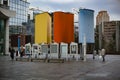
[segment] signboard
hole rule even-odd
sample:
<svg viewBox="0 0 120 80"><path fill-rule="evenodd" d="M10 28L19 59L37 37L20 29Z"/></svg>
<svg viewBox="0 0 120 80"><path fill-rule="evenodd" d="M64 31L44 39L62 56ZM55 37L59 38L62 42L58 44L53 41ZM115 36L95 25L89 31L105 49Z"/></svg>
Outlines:
<svg viewBox="0 0 120 80"><path fill-rule="evenodd" d="M76 52L77 49L77 45L71 45L71 54L76 54L77 50Z"/></svg>
<svg viewBox="0 0 120 80"><path fill-rule="evenodd" d="M64 43L61 43L60 48L61 59L62 58L66 58L67 60L68 56L67 58L68 52L68 44Z"/></svg>
<svg viewBox="0 0 120 80"><path fill-rule="evenodd" d="M68 51L67 47L69 47L65 45L61 45L61 53L67 53L68 52L67 49Z"/></svg>
<svg viewBox="0 0 120 80"><path fill-rule="evenodd" d="M58 45L51 45L50 48L50 52L53 53L58 53L58 49L57 51L58 47Z"/></svg>
<svg viewBox="0 0 120 80"><path fill-rule="evenodd" d="M31 54L31 45L25 45L25 54Z"/></svg>
<svg viewBox="0 0 120 80"><path fill-rule="evenodd" d="M37 58L39 53L39 45L37 44L33 44L32 47L32 57Z"/></svg>
<svg viewBox="0 0 120 80"><path fill-rule="evenodd" d="M41 47L41 53L47 53L48 55L48 45L46 44L42 44Z"/></svg>
<svg viewBox="0 0 120 80"><path fill-rule="evenodd" d="M33 54L35 53L38 53L39 51L39 45L37 44L33 44L32 48L33 52L32 50Z"/></svg>
<svg viewBox="0 0 120 80"><path fill-rule="evenodd" d="M58 49L59 51L59 44L57 43L53 43L51 44L50 45L50 58L57 58L58 60L59 53Z"/></svg>
<svg viewBox="0 0 120 80"><path fill-rule="evenodd" d="M75 57L77 61L78 59L78 44L73 42L70 44L70 57Z"/></svg>

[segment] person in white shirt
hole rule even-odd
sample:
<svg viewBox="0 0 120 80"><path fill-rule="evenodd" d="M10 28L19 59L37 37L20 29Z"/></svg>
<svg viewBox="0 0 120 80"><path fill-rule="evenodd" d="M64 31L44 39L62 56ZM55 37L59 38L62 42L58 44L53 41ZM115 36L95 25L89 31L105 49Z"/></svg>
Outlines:
<svg viewBox="0 0 120 80"><path fill-rule="evenodd" d="M93 52L93 58L94 60L97 52L95 49Z"/></svg>
<svg viewBox="0 0 120 80"><path fill-rule="evenodd" d="M103 62L105 62L105 49L102 49L101 51L101 55L103 59Z"/></svg>

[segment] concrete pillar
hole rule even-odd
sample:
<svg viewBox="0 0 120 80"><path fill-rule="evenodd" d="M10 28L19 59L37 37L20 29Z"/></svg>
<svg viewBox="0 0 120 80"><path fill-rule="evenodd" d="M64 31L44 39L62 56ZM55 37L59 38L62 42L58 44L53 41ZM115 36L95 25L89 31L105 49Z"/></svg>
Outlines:
<svg viewBox="0 0 120 80"><path fill-rule="evenodd" d="M6 19L6 23L5 30L6 34L5 32L5 55L8 55L9 53L9 19L10 18Z"/></svg>
<svg viewBox="0 0 120 80"><path fill-rule="evenodd" d="M3 4L3 0L0 0L0 3Z"/></svg>
<svg viewBox="0 0 120 80"><path fill-rule="evenodd" d="M83 58L85 62L86 60L86 54L87 50L86 43L86 36L84 36L84 42L82 44L83 48L83 52L84 58Z"/></svg>
<svg viewBox="0 0 120 80"><path fill-rule="evenodd" d="M118 53L119 49L119 26L116 20L116 50Z"/></svg>
<svg viewBox="0 0 120 80"><path fill-rule="evenodd" d="M99 28L98 29L99 33L98 31L99 35L99 49L103 48L102 47L102 26L101 25L103 24L99 24L99 27L98 25Z"/></svg>

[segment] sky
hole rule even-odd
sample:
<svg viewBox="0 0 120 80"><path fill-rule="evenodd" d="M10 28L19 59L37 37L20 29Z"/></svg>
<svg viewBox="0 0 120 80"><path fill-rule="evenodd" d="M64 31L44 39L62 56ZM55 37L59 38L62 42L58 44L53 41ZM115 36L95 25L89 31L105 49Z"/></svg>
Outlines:
<svg viewBox="0 0 120 80"><path fill-rule="evenodd" d="M70 12L77 13L76 11L80 10L78 9L80 8L82 8L91 9L95 11L94 15L95 14L94 18L96 18L96 14L97 15L99 11L104 10L108 11L110 18L110 20L120 20L120 0L28 0L29 4L30 2L30 7L37 7L41 10L51 12L57 11L61 11ZM77 18L77 14L75 14L76 18L75 16L75 21L79 20Z"/></svg>

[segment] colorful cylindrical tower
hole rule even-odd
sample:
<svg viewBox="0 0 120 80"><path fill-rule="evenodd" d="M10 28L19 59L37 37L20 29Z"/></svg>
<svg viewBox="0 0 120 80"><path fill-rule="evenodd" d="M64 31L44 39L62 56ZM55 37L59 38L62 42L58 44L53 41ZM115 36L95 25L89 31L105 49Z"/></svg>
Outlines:
<svg viewBox="0 0 120 80"><path fill-rule="evenodd" d="M86 39L86 43L94 43L95 42L94 37L94 10L86 9L80 9L79 12L79 43L83 43L84 41L84 36Z"/></svg>
<svg viewBox="0 0 120 80"><path fill-rule="evenodd" d="M45 12L46 13L37 14L35 18L35 43L39 44L44 43L51 43L52 41L51 39L52 37L51 33L52 35L51 30L51 15L50 17L49 13Z"/></svg>
<svg viewBox="0 0 120 80"><path fill-rule="evenodd" d="M65 12L63 12L57 11L59 12L54 12L53 15L53 26L54 24L53 29L53 33L54 37L53 38L54 42L61 43L62 42L69 43L74 42L74 14Z"/></svg>

